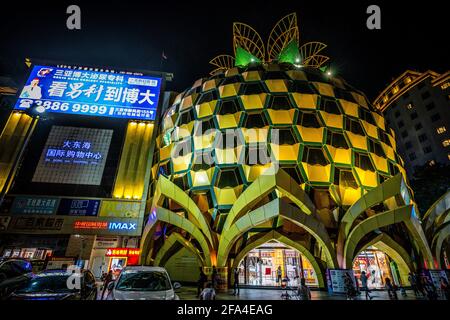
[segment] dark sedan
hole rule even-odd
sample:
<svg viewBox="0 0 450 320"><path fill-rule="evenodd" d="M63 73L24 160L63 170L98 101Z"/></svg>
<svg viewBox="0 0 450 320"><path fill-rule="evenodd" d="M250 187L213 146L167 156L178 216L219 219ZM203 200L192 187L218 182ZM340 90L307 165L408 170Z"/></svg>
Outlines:
<svg viewBox="0 0 450 320"><path fill-rule="evenodd" d="M87 270L83 270L79 273L70 273L65 270L46 270L32 276L9 296L9 300L95 300L97 295L97 288L94 277L91 272Z"/></svg>

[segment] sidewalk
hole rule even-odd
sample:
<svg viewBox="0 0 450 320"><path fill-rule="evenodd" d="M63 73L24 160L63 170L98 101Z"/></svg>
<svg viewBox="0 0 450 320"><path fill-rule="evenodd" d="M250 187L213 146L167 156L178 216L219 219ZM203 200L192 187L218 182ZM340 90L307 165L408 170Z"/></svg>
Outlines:
<svg viewBox="0 0 450 320"><path fill-rule="evenodd" d="M286 291L271 289L261 289L247 288L240 290L240 296L234 296L230 294L234 291L230 289L229 293L218 293L216 297L217 300L281 300L281 293ZM312 300L346 300L346 295L332 295L324 291L311 291ZM177 291L177 293L181 300L198 300L197 295L197 289L194 287L190 287L186 286ZM374 296L373 300L390 300L386 291L372 291L370 296ZM403 297L398 291L397 294L399 300L425 300L425 298L417 298L412 291L407 290L407 296ZM363 292L361 295L357 297L357 300L365 300L365 296Z"/></svg>

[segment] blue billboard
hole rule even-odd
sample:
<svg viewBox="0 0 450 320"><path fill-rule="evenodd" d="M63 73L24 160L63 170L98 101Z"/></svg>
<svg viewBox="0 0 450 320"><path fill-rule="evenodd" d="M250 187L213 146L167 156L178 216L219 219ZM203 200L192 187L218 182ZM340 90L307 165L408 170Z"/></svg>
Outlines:
<svg viewBox="0 0 450 320"><path fill-rule="evenodd" d="M49 112L97 116L151 120L155 119L161 87L162 78L138 75L104 72L36 65L34 66L14 108L18 110L25 110L31 107L43 106Z"/></svg>
<svg viewBox="0 0 450 320"><path fill-rule="evenodd" d="M100 200L78 199L65 199L65 198L60 200L60 201L57 213L58 215L81 216L96 216L98 212L100 205Z"/></svg>

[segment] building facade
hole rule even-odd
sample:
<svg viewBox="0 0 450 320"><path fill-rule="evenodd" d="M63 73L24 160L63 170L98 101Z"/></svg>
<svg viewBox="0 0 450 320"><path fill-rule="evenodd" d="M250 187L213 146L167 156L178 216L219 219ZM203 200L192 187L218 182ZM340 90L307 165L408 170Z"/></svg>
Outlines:
<svg viewBox="0 0 450 320"><path fill-rule="evenodd" d="M149 207L150 213L141 242L141 263L168 267L173 279L185 280L190 271L194 281L201 266L209 275L215 267L219 276L219 286L226 288L236 267L244 284L276 282L279 271L283 276L302 275L311 283L323 288L327 287L327 277L332 277L343 269L368 272L378 279L383 286L384 277L390 277L400 284L407 284L408 272L422 268L433 268L434 263L406 177L403 160L397 154L397 143L382 114L373 107L363 94L323 67L328 58L321 54L326 45L315 42L299 46L296 16L291 14L281 20L274 28L266 46L253 28L241 23L235 23L233 29L235 56L221 55L210 62L217 67L210 76L198 80L189 88L177 96L171 107L164 111L157 138L153 170L156 178Z"/></svg>
<svg viewBox="0 0 450 320"><path fill-rule="evenodd" d="M425 165L438 163L446 165L450 164L450 133L449 129L450 119L450 71L440 75L433 71L421 72L407 70L385 88L374 101L374 106L383 113L389 126L394 130L399 152L405 162L405 166L408 176L412 178L417 167Z"/></svg>

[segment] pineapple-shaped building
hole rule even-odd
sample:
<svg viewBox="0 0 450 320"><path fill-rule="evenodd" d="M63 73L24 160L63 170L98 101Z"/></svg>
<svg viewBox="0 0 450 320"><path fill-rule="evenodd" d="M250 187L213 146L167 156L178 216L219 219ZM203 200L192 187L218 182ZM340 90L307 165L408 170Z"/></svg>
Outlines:
<svg viewBox="0 0 450 320"><path fill-rule="evenodd" d="M402 160L397 154L394 136L381 114L372 107L365 95L335 75L326 65L329 58L321 54L326 46L318 41L300 45L296 14L291 14L280 20L273 29L266 45L252 27L239 23L233 25L234 56L222 55L210 61L216 68L209 76L198 80L189 88L177 96L161 118L153 169L155 180L153 187L154 193L149 203L149 217L143 234L141 263L164 266L179 250L188 250L196 259L185 262L201 266L208 274L215 266L225 286L234 269L252 249L274 240L298 251L308 260L316 275L318 286L325 287L325 269L351 269L356 255L370 245L382 250L397 264L401 281L407 281L408 272L432 263L431 255L420 224L412 193L406 181Z"/></svg>

